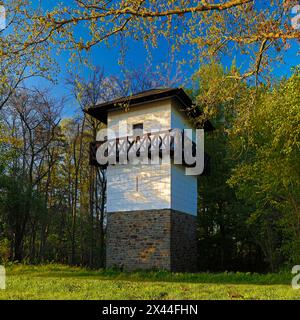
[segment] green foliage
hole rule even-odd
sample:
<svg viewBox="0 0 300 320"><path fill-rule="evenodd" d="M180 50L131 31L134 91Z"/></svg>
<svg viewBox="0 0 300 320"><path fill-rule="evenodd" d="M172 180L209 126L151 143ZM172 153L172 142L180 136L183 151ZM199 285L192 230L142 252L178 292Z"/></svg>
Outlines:
<svg viewBox="0 0 300 320"><path fill-rule="evenodd" d="M195 74L194 79L198 85L198 89L195 94L198 108L202 110L204 119L210 119L216 129L212 132L207 134L205 142L205 150L210 156L210 174L199 178L199 209L198 214L200 230L199 235L199 262L201 270L229 270L262 271L265 267L260 250L251 237L250 231L245 222L248 217L249 208L242 202L238 200L233 189L226 183L231 175L231 171L236 163L230 151L230 138L228 133L231 129L235 118L236 106L244 102L248 86L232 77L238 73L233 63L231 70L224 70L222 66L216 63L211 64L202 66L199 71Z"/></svg>
<svg viewBox="0 0 300 320"><path fill-rule="evenodd" d="M207 134L205 150L211 157L211 175L199 179L200 189L199 193L200 251L200 261L202 269L217 270L265 270L267 266L272 271L277 270L286 264L291 265L299 263L300 255L300 201L300 155L299 151L300 141L300 90L299 69L295 69L291 77L276 84L271 88L264 86L255 89L238 79L238 72L234 66L229 70L223 70L222 66L213 63L203 67L195 74L195 79L199 84L199 88L195 95L199 107L203 112L202 118L211 120L215 127L215 132Z"/></svg>
<svg viewBox="0 0 300 320"><path fill-rule="evenodd" d="M2 265L6 265L8 263L10 255L10 241L6 238L0 240L0 262Z"/></svg>
<svg viewBox="0 0 300 320"><path fill-rule="evenodd" d="M0 177L0 187L2 191L0 198L0 209L2 214L1 217L4 229L4 235L6 235L6 240L14 245L14 258L16 260L20 260L22 257L19 252L24 236L30 232L29 226L25 223L28 221L36 221L38 225L42 224L45 217L46 211L45 201L42 195L31 187L24 178L15 172L15 176L4 176Z"/></svg>
<svg viewBox="0 0 300 320"><path fill-rule="evenodd" d="M292 264L299 263L300 255L300 230L299 226L300 220L300 155L299 151L300 143L300 81L299 72L297 68L291 78L283 81L271 90L264 89L259 91L252 107L247 110L241 108L240 113L248 113L247 123L243 117L243 122L238 121L234 124L231 145L233 151L242 150L242 160L235 168L229 182L236 190L239 197L252 206L253 210L248 220L249 225L255 226L257 241L263 249L270 265L274 269L279 266L282 259Z"/></svg>

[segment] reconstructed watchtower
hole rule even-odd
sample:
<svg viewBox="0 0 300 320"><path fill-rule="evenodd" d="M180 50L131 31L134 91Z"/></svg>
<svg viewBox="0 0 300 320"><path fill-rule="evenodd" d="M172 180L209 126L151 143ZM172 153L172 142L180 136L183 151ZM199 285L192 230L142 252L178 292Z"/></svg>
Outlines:
<svg viewBox="0 0 300 320"><path fill-rule="evenodd" d="M116 162L107 165L107 214L106 263L107 267L119 266L126 270L141 269L165 269L173 271L195 271L197 263L197 175L186 175L185 164L176 164L170 159L166 161L162 159L161 150L157 155L157 160L153 155L151 164L131 162L125 164L120 161L122 152L140 152L139 156L143 157L142 146L144 141L150 143L150 147L156 144L160 149L165 143L172 144L171 129L191 129L192 127L187 115L187 111L191 106L192 102L186 93L181 89L156 89L147 91L128 97L101 104L94 108L87 109L87 113L107 124L107 141L117 152ZM149 158L148 151L143 155Z"/></svg>

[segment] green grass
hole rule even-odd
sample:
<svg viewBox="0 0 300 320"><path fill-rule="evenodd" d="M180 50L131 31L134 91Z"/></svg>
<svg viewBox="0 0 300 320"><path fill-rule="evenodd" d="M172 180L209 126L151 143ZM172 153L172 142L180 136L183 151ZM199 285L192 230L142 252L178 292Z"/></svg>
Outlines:
<svg viewBox="0 0 300 320"><path fill-rule="evenodd" d="M81 268L52 264L40 266L14 265L7 267L7 290L0 290L0 299L272 299L300 299L300 290L292 290L291 283L292 275L288 273L271 274L229 273L211 274L207 273L193 274L170 273L165 271L144 271L128 273L114 270L105 270L93 271Z"/></svg>

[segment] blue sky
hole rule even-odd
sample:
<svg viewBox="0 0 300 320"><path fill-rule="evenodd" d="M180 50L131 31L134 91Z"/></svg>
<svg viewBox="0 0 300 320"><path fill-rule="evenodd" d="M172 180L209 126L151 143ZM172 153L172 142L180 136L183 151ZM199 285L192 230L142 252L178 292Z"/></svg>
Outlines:
<svg viewBox="0 0 300 320"><path fill-rule="evenodd" d="M45 81L38 79L31 80L28 84L30 86L40 86L52 87L51 91L54 96L58 97L68 96L68 102L64 111L64 115L68 116L73 114L77 107L76 102L70 96L69 90L66 86L66 78L70 67L83 77L88 77L90 69L81 65L77 61L72 65L68 65L69 53L65 52L59 55L56 59L60 67L60 72L57 79L57 85L51 85ZM120 75L121 71L121 67L118 63L120 56L119 48L115 46L108 49L103 43L90 51L89 58L93 65L102 67L107 75ZM127 40L128 50L126 57L126 63L127 67L140 68L150 63L147 60L147 53L143 46L135 40ZM284 53L284 59L283 64L273 65L274 70L273 73L276 77L288 76L292 67L300 63L299 57L296 52L299 50L299 43L294 42L290 49ZM152 63L151 67L155 68L163 63L167 62L169 58L167 54L167 45L166 40L160 40L158 48L153 50L152 55ZM199 65L191 68L188 64L184 67L182 77L188 80ZM237 66L246 66L249 58L239 55L235 55ZM222 61L225 66L230 66L232 61L232 57L224 56ZM53 0L50 5L48 0L43 0L43 8L49 8L53 4ZM179 58L185 58L187 61L190 57L185 55L184 51L179 54ZM83 31L79 30L79 35L82 36ZM176 68L175 64L173 67Z"/></svg>
<svg viewBox="0 0 300 320"><path fill-rule="evenodd" d="M65 111L65 115L72 115L77 107L76 102L70 96L70 92L66 84L66 79L68 76L68 71L70 67L75 69L81 76L89 78L88 77L90 70L88 67L80 66L76 61L75 65L67 66L68 64L69 53L66 52L59 55L58 62L61 69L57 79L57 84L53 86L43 81L36 79L33 80L30 85L37 85L48 86L52 87L51 92L57 97L68 96L68 102ZM93 65L102 67L106 75L121 75L121 68L118 62L120 56L119 49L115 47L110 49L103 45L94 48L91 52L90 59ZM292 67L300 63L299 55L297 57L298 44L294 43L292 47L284 54L284 59L283 63L273 65L273 74L277 77L289 76ZM136 43L129 41L130 48L127 55L127 67L142 68L147 64L146 56L147 56L146 50ZM164 54L165 43L161 43L159 52L155 51L153 54L153 68L160 65L168 59ZM183 77L189 79L196 69L190 68L187 64L184 68ZM239 67L247 64L247 58L242 56L236 55L236 62ZM232 57L224 56L222 60L224 65L230 66L232 62Z"/></svg>

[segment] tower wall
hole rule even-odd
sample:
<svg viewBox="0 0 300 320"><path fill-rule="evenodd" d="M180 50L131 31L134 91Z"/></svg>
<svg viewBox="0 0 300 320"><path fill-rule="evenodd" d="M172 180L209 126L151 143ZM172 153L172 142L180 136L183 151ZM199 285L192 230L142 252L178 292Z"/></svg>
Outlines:
<svg viewBox="0 0 300 320"><path fill-rule="evenodd" d="M130 164L109 166L107 172L107 211L111 212L145 210L153 210L158 209L171 208L171 163L162 163L164 164L138 165Z"/></svg>
<svg viewBox="0 0 300 320"><path fill-rule="evenodd" d="M185 168L180 165L176 165L172 164L171 167L171 208L178 211L188 213L192 215L197 215L197 200L198 196L197 192L197 176L187 175L185 173Z"/></svg>
<svg viewBox="0 0 300 320"><path fill-rule="evenodd" d="M160 131L169 130L171 127L171 100L165 100L163 101L146 103L142 106L131 106L127 112L123 110L111 112L108 114L107 127L117 133L117 137L122 137L133 134L132 125L138 123L143 123L143 127L144 133L150 133L156 131ZM108 136L109 139L114 138L109 131Z"/></svg>
<svg viewBox="0 0 300 320"><path fill-rule="evenodd" d="M108 213L107 236L107 248L106 253L107 259L106 263L107 267L118 267L130 271L138 269L163 269L178 272L189 271L191 272L196 271L197 259L197 219L195 216L170 209L156 210L134 211Z"/></svg>
<svg viewBox="0 0 300 320"><path fill-rule="evenodd" d="M110 268L116 266L125 270L146 269L164 269L177 272L190 271L196 271L197 261L197 178L192 176L185 176L185 167L174 165L169 162L148 165L144 164L110 165L107 170L107 209L108 213L107 232L106 265ZM143 123L143 133L149 133L155 131L163 131L176 128L180 129L191 128L191 125L187 119L186 114L180 111L180 103L171 98L164 100L146 103L142 105L130 107L128 111L122 110L109 112L107 122L108 128L116 133L118 138L132 135L133 125ZM114 139L112 132L108 132L108 139Z"/></svg>

